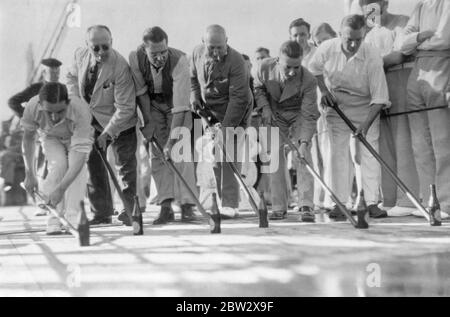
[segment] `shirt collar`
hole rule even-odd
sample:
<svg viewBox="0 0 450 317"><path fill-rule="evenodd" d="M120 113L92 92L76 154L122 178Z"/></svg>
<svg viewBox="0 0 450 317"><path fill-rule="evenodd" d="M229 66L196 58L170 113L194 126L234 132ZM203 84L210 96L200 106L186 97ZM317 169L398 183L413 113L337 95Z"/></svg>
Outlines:
<svg viewBox="0 0 450 317"><path fill-rule="evenodd" d="M366 44L362 43L356 54L352 56L349 60L353 59L357 59L361 61L364 61L364 57L365 55L364 53L365 45ZM342 49L342 43L340 39L341 38L337 38L334 47L334 51L339 54L345 55Z"/></svg>
<svg viewBox="0 0 450 317"><path fill-rule="evenodd" d="M278 73L279 78L280 78L284 85L285 84L288 82L288 81L278 62L277 62L276 66ZM298 80L302 83L304 71L304 67L302 66L301 66L298 73L297 73L295 78L292 79L292 81L294 81Z"/></svg>

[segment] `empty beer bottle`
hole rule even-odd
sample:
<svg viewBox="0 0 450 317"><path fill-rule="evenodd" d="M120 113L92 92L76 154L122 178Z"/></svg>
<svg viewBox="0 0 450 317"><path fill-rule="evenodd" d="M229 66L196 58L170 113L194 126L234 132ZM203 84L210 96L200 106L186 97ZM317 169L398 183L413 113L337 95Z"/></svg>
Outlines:
<svg viewBox="0 0 450 317"><path fill-rule="evenodd" d="M356 211L357 211L357 228L360 229L368 229L369 227L368 220L369 222L369 214L367 205L365 200L364 191L365 190L361 189L359 197L359 199Z"/></svg>
<svg viewBox="0 0 450 317"><path fill-rule="evenodd" d="M133 235L142 235L144 234L143 229L143 221L142 214L140 210L139 200L137 196L135 196L134 199L134 206L132 215L132 219Z"/></svg>
<svg viewBox="0 0 450 317"><path fill-rule="evenodd" d="M211 217L210 221L211 231L212 234L217 234L221 233L221 219L220 212L218 207L216 193L212 193L212 200Z"/></svg>
<svg viewBox="0 0 450 317"><path fill-rule="evenodd" d="M258 208L259 216L259 227L262 228L267 228L269 227L268 218L268 211L267 206L265 202L264 196L264 192L260 190L259 194L260 200Z"/></svg>
<svg viewBox="0 0 450 317"><path fill-rule="evenodd" d="M432 184L431 186L430 184L430 193L429 206L428 204L429 209L430 223L431 226L441 226L442 224L440 206L440 204L437 197L436 189L436 185Z"/></svg>
<svg viewBox="0 0 450 317"><path fill-rule="evenodd" d="M77 230L78 232L79 242L80 246L89 246L90 244L90 233L89 222L87 218L85 210L84 201L80 201L80 212Z"/></svg>

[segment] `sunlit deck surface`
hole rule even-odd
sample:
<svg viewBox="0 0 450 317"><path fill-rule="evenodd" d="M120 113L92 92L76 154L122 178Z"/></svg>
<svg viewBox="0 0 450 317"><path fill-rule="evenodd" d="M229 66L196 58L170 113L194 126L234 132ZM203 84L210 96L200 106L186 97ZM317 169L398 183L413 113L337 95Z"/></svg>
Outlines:
<svg viewBox="0 0 450 317"><path fill-rule="evenodd" d="M317 216L318 224L298 223L298 214L291 212L285 221L271 223L268 229L258 229L258 219L250 212L242 212L239 219L223 222L221 235L210 235L208 223L183 224L179 222L164 226L155 226L151 224L157 213L156 205L144 214L145 236L133 236L129 227L117 226L91 228L91 247L80 248L74 236L46 236L45 231L45 218L34 217L35 207L3 207L0 212L4 219L0 224L0 296L266 296L270 297L289 296L450 296L450 222L438 228L432 228L422 218L406 217L372 221L370 230L357 231L348 223L330 223L323 214ZM378 286L376 271L381 273Z"/></svg>

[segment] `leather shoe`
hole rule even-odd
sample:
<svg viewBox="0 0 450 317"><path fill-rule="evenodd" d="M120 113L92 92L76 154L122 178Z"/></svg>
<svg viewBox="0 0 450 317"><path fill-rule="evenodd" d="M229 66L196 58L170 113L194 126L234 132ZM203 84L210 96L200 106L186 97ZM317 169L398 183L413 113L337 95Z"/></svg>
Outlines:
<svg viewBox="0 0 450 317"><path fill-rule="evenodd" d="M375 204L374 205L370 205L368 208L369 216L372 218L376 219L387 218L388 216L388 215L386 211L381 209Z"/></svg>
<svg viewBox="0 0 450 317"><path fill-rule="evenodd" d="M273 211L269 218L271 220L275 220L275 221L279 220L283 220L285 219L287 215L287 211Z"/></svg>
<svg viewBox="0 0 450 317"><path fill-rule="evenodd" d="M93 219L89 221L89 225L99 225L108 224L112 224L112 218L110 217L98 218L94 217Z"/></svg>
<svg viewBox="0 0 450 317"><path fill-rule="evenodd" d="M161 225L166 224L170 221L171 215L173 213L172 209L168 206L163 205L162 204L160 213L158 217L158 218L153 221L153 225Z"/></svg>
<svg viewBox="0 0 450 317"><path fill-rule="evenodd" d="M300 208L300 212L302 213L300 219L303 222L314 223L315 221L315 217L314 212L311 207L307 206L304 206Z"/></svg>
<svg viewBox="0 0 450 317"><path fill-rule="evenodd" d="M336 206L329 214L329 218L335 221L345 221L347 219L344 213L342 213L340 209Z"/></svg>
<svg viewBox="0 0 450 317"><path fill-rule="evenodd" d="M118 216L118 220L122 222L125 226L130 226L132 225L129 218L128 214L125 211L123 212Z"/></svg>
<svg viewBox="0 0 450 317"><path fill-rule="evenodd" d="M186 222L195 221L196 219L196 217L193 211L192 206L193 205L186 204L181 206L181 220L182 222Z"/></svg>

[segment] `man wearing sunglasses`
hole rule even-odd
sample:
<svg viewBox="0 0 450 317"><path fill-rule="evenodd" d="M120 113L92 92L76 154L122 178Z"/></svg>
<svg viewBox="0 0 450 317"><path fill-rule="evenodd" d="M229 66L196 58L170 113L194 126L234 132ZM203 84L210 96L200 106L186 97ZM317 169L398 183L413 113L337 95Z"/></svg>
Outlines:
<svg viewBox="0 0 450 317"><path fill-rule="evenodd" d="M73 65L67 75L67 83L70 94L84 99L89 105L92 116L92 125L95 129L94 136L97 144L101 151L106 151L107 147L111 145L116 158L116 164L119 168L122 182L122 189L125 200L125 211L118 218L127 225L131 225L126 212L131 214L133 208L137 177L136 166L136 152L137 144L135 127L137 122L134 85L129 66L125 58L112 48L112 36L108 27L101 25L96 25L88 28L86 36L86 47L77 49ZM88 193L94 218L90 224L107 224L112 222L113 206L108 173L97 150L93 150L90 154L88 164L90 179L88 186Z"/></svg>
<svg viewBox="0 0 450 317"><path fill-rule="evenodd" d="M211 25L206 30L203 40L203 44L196 47L192 54L190 75L191 79L191 103L195 110L205 108L211 111L223 128L229 128L246 127L252 110L253 99L250 88L249 75L245 62L241 54L227 44L228 39L224 28L219 25ZM239 185L233 176L233 172L229 164L217 163L214 169L218 190L222 205L221 214L223 218L233 218L238 216L239 192ZM235 133L234 153L241 149L244 141L243 135ZM224 136L227 148L232 147L233 138ZM236 164L239 170L241 164ZM237 161L237 157L231 158Z"/></svg>
<svg viewBox="0 0 450 317"><path fill-rule="evenodd" d="M196 193L193 160L180 162L170 154L171 150L177 139L170 137L172 131L178 127L192 128L192 116L190 110L190 88L189 63L184 53L168 46L168 35L159 27L155 26L145 30L143 36L143 44L138 47L136 51L130 53L130 64L135 84L139 107L143 115L144 123L143 134L148 141L154 136L159 144L165 147L166 156L171 156L187 183L193 185L191 189ZM188 191L165 164L164 159L155 147L151 145L152 169L152 174L155 180L158 196L158 202L161 206L159 217L154 221L155 225L164 224L175 218L171 207L173 200L177 200L181 205L181 221L190 221L194 219L192 207L195 203L189 195Z"/></svg>

